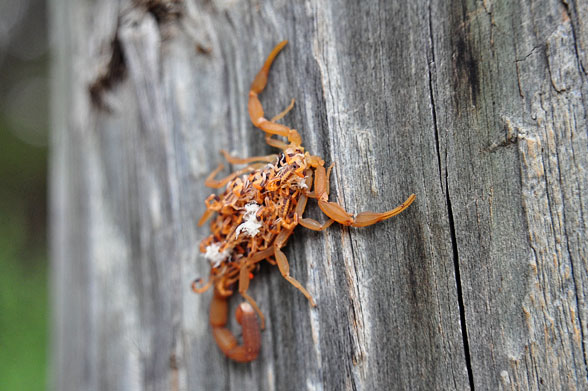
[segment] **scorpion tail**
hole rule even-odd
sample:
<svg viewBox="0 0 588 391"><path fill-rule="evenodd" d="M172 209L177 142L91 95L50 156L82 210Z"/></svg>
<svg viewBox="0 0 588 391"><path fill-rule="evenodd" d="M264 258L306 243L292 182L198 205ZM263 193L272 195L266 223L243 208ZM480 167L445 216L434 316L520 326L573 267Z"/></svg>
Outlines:
<svg viewBox="0 0 588 391"><path fill-rule="evenodd" d="M250 90L256 94L259 94L265 87L267 83L267 79L269 72L271 66L275 58L282 49L289 41L285 40L276 45L266 60L264 64L252 83Z"/></svg>
<svg viewBox="0 0 588 391"><path fill-rule="evenodd" d="M215 293L211 304L210 313L210 320L213 330L213 335L219 347L224 354L231 359L238 362L249 362L257 359L261 344L261 335L260 326L255 312L249 303L244 302L240 304L236 311L236 316L237 322L242 326L242 337L243 343L239 345L237 339L233 334L226 326L228 318L228 303L227 298L218 293L215 288Z"/></svg>

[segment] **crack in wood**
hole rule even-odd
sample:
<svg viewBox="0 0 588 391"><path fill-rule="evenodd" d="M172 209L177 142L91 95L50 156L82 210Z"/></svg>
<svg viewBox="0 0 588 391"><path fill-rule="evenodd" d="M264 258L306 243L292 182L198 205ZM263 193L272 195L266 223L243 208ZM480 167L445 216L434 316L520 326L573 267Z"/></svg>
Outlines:
<svg viewBox="0 0 588 391"><path fill-rule="evenodd" d="M574 52L580 69L584 74L588 74L584 64L581 58L580 50L578 47L578 41L582 41L577 38L577 25L581 23L575 3L574 8L570 10L570 5L566 0L561 0L564 8L566 17L571 21L571 31L573 36L574 48Z"/></svg>
<svg viewBox="0 0 588 391"><path fill-rule="evenodd" d="M429 3L429 37L431 44L431 61L427 63L428 72L429 80L429 89L430 101L432 113L432 118L434 129L436 152L438 160L439 178L442 184L442 164L441 160L439 135L437 118L435 97L433 87L433 75L432 64L435 65L435 52L433 32L431 9L431 5Z"/></svg>
<svg viewBox="0 0 588 391"><path fill-rule="evenodd" d="M455 226L451 201L449 191L448 175L446 175L446 199L448 210L449 225L452 245L454 266L458 301L463 344L466 366L470 387L472 391L475 389L471 359L466 321L465 306L463 296L463 291L461 285L461 277L459 263L458 249Z"/></svg>
<svg viewBox="0 0 588 391"><path fill-rule="evenodd" d="M475 389L469 344L466 324L465 311L465 307L461 285L461 279L460 274L456 232L453 216L452 206L449 193L448 173L446 170L445 179L445 191L451 241L456 282L458 303L460 318L461 334L463 343L464 355L468 379L471 390ZM431 6L429 3L429 37L431 44L432 61L427 63L429 79L429 90L432 118L435 136L435 144L438 161L438 165L440 180L442 183L442 167L440 147L439 132L436 109L436 105L432 79L433 73L431 65L435 63L434 48L434 42L431 10Z"/></svg>

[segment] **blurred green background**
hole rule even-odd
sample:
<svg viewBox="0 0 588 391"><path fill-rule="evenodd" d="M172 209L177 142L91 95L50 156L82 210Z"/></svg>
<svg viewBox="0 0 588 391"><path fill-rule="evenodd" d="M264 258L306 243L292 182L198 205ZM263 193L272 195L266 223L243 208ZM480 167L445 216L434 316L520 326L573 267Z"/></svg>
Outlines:
<svg viewBox="0 0 588 391"><path fill-rule="evenodd" d="M48 89L48 54L47 13L45 0L0 0L0 391L45 390L47 381L48 345L48 300L47 273L48 269L46 208L47 179Z"/></svg>

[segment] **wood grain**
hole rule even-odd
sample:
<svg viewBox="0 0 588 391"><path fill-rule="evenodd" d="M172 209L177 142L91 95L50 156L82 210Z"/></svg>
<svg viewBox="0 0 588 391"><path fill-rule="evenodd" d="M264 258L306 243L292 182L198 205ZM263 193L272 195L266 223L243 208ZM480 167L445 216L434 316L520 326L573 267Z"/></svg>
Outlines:
<svg viewBox="0 0 588 391"><path fill-rule="evenodd" d="M575 389L588 389L586 352L588 263L587 242L588 189L587 62L587 5L576 1L427 1L362 3L344 0L290 2L142 0L51 1L53 63L51 191L53 330L53 390L172 390ZM318 234L299 227L285 249L293 276L306 286L319 305L316 309L270 265L264 265L249 289L267 318L259 360L247 365L230 362L219 352L210 333L207 313L211 293L196 295L189 290L192 279L208 274L208 265L197 249L209 228L196 226L210 190L203 186L205 176L221 161L220 148L245 156L272 152L247 117L246 100L250 82L274 44L285 38L290 42L276 60L261 99L268 114L278 113L295 97L297 105L282 121L300 132L308 151L336 164L331 181L332 197L352 212L392 209L414 191L418 198L409 209L393 219L361 230L336 225ZM324 219L316 205L310 201L308 217Z"/></svg>

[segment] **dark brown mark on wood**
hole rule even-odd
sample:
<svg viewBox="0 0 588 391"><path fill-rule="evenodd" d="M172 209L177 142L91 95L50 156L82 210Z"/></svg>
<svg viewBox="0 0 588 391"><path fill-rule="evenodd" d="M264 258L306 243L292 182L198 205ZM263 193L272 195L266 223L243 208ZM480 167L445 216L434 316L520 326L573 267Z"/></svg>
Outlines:
<svg viewBox="0 0 588 391"><path fill-rule="evenodd" d="M156 20L159 25L179 19L182 16L183 0L136 0L137 6L145 8Z"/></svg>
<svg viewBox="0 0 588 391"><path fill-rule="evenodd" d="M212 47L208 46L204 46L200 44L196 44L196 50L198 53L207 55L211 54L212 50Z"/></svg>
<svg viewBox="0 0 588 391"><path fill-rule="evenodd" d="M464 92L467 87L470 91L472 104L476 107L479 90L479 74L478 63L473 54L471 46L465 39L466 30L460 30L458 33L457 40L455 43L454 51L456 78L455 90Z"/></svg>
<svg viewBox="0 0 588 391"><path fill-rule="evenodd" d="M102 110L109 112L113 111L104 101L104 93L111 90L126 77L127 72L124 53L120 42L117 37L112 41L111 58L104 72L99 75L89 87L89 92L91 100L94 106Z"/></svg>

